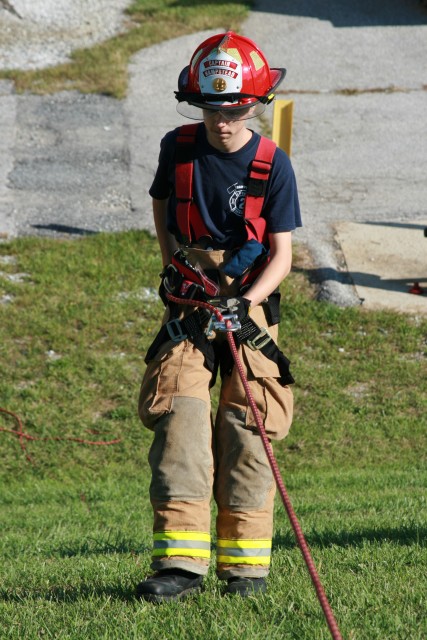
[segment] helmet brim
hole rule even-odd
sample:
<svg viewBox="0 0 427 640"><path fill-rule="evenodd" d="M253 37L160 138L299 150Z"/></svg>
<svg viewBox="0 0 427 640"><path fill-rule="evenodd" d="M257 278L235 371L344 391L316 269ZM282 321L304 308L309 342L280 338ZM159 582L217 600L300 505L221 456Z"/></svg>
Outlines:
<svg viewBox="0 0 427 640"><path fill-rule="evenodd" d="M274 92L284 79L286 75L286 69L284 68L271 68L270 71L272 81L272 85L271 92Z"/></svg>
<svg viewBox="0 0 427 640"><path fill-rule="evenodd" d="M227 113L234 115L229 120L245 120L257 117L264 112L266 105L260 102L256 102L252 104L238 105L228 103L224 104L218 103L217 104L197 103L182 101L176 105L177 112L187 118L199 121L204 120L206 116L220 112L227 118Z"/></svg>
<svg viewBox="0 0 427 640"><path fill-rule="evenodd" d="M272 86L265 96L260 96L236 93L231 95L205 94L187 92L186 87L188 76L189 67L187 66L181 72L178 83L178 91L175 91L175 96L178 101L177 110L180 114L188 118L196 120L203 120L203 116L202 110L222 111L233 110L233 111L242 110L241 119L248 119L256 117L263 113L266 105L270 103L275 97L274 93L276 89L284 79L286 75L286 68L271 68L270 71L271 82ZM245 115L242 112L247 111Z"/></svg>

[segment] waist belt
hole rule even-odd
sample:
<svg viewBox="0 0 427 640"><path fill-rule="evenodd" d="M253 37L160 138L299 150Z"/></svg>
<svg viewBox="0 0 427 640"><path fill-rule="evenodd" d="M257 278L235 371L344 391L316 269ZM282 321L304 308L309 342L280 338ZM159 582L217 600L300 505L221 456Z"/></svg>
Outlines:
<svg viewBox="0 0 427 640"><path fill-rule="evenodd" d="M211 314L203 309L199 309L182 319L172 319L162 326L146 355L145 362L147 363L154 359L160 348L165 342L170 341L178 343L187 338L198 349L203 353L205 360L205 366L212 372L216 371L215 350L212 341L207 339L204 328ZM296 382L290 372L290 362L271 337L266 328L260 328L248 315L241 323L241 329L234 332L234 336L239 344L244 344L253 350L258 350L268 358L277 364L280 376L279 381L283 386L292 384Z"/></svg>

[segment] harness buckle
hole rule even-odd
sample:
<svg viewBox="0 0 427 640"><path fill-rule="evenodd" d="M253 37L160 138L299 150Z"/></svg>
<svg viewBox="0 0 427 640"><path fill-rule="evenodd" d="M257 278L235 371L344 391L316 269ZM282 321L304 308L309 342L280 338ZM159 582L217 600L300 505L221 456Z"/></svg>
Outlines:
<svg viewBox="0 0 427 640"><path fill-rule="evenodd" d="M204 290L202 286L196 283L186 279L183 279L180 289L179 293L179 297L181 297L190 300L196 300L200 299L200 296L203 296Z"/></svg>
<svg viewBox="0 0 427 640"><path fill-rule="evenodd" d="M166 323L166 328L169 335L172 341L177 343L185 340L188 336L184 333L182 329L180 320L176 319L173 319Z"/></svg>
<svg viewBox="0 0 427 640"><path fill-rule="evenodd" d="M246 339L246 343L250 348L250 349L255 351L261 349L268 344L269 341L272 340L271 336L266 328L262 328L258 334L252 339Z"/></svg>
<svg viewBox="0 0 427 640"><path fill-rule="evenodd" d="M250 177L248 181L247 191L247 195L255 197L265 197L267 185L267 179Z"/></svg>

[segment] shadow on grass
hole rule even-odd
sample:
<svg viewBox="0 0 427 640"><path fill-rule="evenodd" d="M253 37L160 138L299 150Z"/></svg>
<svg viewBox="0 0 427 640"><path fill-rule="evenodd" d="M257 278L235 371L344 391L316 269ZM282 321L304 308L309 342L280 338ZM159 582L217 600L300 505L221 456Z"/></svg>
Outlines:
<svg viewBox="0 0 427 640"><path fill-rule="evenodd" d="M74 546L62 545L51 550L51 555L56 557L69 558L80 556L99 555L122 554L128 554L137 555L147 553L152 551L152 547L145 545L136 545L131 541L125 541L111 542L107 540L97 540L93 538L87 538L82 542Z"/></svg>
<svg viewBox="0 0 427 640"><path fill-rule="evenodd" d="M42 230L51 231L57 233L65 234L70 235L77 235L82 236L95 235L99 233L98 231L84 228L67 225L51 223L46 224L35 224L31 225L33 228Z"/></svg>
<svg viewBox="0 0 427 640"><path fill-rule="evenodd" d="M56 603L73 603L83 600L104 599L109 598L129 602L136 600L135 590L136 584L132 587L127 587L113 584L108 586L90 585L82 584L84 585L72 586L66 585L52 586L46 589L40 588L29 589L19 588L15 590L9 589L4 589L0 590L0 601L18 603L24 604L29 601L37 601L44 600Z"/></svg>
<svg viewBox="0 0 427 640"><path fill-rule="evenodd" d="M380 527L376 529L370 529L354 531L335 531L315 532L317 531L303 532L310 547L326 547L335 546L346 547L353 546L355 547L362 546L366 543L392 543L404 546L409 546L413 545L426 546L427 534L427 527L413 525L399 528ZM295 537L291 531L289 533L274 536L273 541L274 548L282 548L289 549L295 547L296 543Z"/></svg>
<svg viewBox="0 0 427 640"><path fill-rule="evenodd" d="M136 601L135 586L115 585L80 584L74 587L66 583L62 585L51 585L46 588L33 588L17 587L16 589L4 588L0 590L0 601L19 603L24 603L29 600L43 600L60 603L72 603L82 600L100 599L111 598L128 602ZM427 527L413 525L399 528L385 527L355 531L346 531L304 532L308 545L313 548L323 548L335 546L344 547L360 547L367 543L391 543L404 546L418 545L425 547L427 538ZM65 548L55 550L62 557L96 554L126 553L137 554L151 553L151 549L145 546L137 547L121 543L119 545L105 544L98 544L93 547L82 545L73 549ZM290 529L286 534L282 533L273 537L273 546L275 550L296 548L296 541L293 533Z"/></svg>

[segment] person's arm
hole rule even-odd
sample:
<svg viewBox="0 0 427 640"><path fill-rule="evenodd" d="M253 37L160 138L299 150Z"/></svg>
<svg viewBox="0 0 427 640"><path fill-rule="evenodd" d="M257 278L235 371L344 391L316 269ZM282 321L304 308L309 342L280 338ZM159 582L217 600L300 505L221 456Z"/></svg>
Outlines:
<svg viewBox="0 0 427 640"><path fill-rule="evenodd" d="M171 261L172 255L178 247L177 243L173 235L168 232L167 227L167 213L168 199L162 200L152 198L153 210L153 214L156 232L161 252L163 266L167 266Z"/></svg>
<svg viewBox="0 0 427 640"><path fill-rule="evenodd" d="M292 263L292 232L269 233L270 255L270 261L257 279L243 296L251 302L251 307L258 305L273 292L290 272Z"/></svg>

